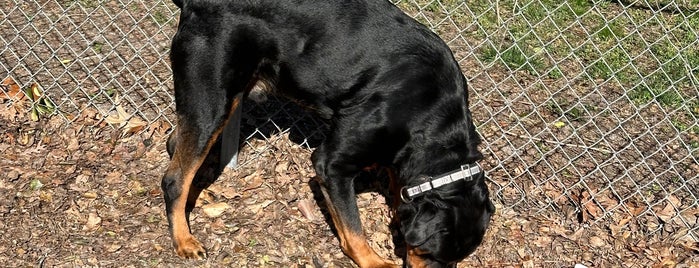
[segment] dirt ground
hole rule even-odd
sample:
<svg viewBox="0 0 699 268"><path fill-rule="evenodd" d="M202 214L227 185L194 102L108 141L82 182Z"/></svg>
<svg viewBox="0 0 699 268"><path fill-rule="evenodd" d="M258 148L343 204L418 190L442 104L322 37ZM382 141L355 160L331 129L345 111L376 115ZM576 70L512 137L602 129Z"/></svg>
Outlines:
<svg viewBox="0 0 699 268"><path fill-rule="evenodd" d="M88 110L67 127L59 117L46 118L33 122L17 109L17 104L0 103L0 174L4 175L0 183L0 216L0 262L6 267L206 267L354 267L353 263L340 251L337 239L330 227L311 181L314 174L309 162L310 150L292 141L290 132L272 134L268 140L253 139L244 145L240 154L242 166L234 170L227 169L201 196L191 216L192 230L208 249L208 259L200 261L178 259L173 252L168 235L160 182L167 163L164 141L170 126L166 123L153 124L133 136L100 120L97 112ZM695 267L699 260L699 246L694 242L653 235L644 235L630 218L624 223L581 224L576 214L562 216L558 213L516 209L496 199L497 210L484 242L476 252L461 263L458 267L572 267L578 263L593 267ZM385 186L375 183L365 185L359 197L359 205L366 233L372 245L381 255L398 262L388 222L391 217L384 198Z"/></svg>

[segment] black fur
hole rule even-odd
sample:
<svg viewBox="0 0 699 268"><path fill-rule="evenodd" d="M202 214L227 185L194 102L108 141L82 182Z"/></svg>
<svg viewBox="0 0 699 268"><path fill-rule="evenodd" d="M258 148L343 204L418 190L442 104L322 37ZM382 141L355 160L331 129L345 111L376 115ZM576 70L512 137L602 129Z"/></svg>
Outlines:
<svg viewBox="0 0 699 268"><path fill-rule="evenodd" d="M174 0L181 9L180 23L171 51L180 137L193 137L168 148L186 144L192 151L204 153L206 144L227 119L234 96L249 89L259 79L284 94L309 106L331 122L331 130L326 139L313 154L312 159L322 185L343 216L343 224L361 232L352 182L365 167L376 164L395 169L399 185L418 185L420 177L437 175L456 169L461 165L478 161L483 157L477 148L481 141L474 127L468 107L466 80L447 45L434 33L405 14L386 0L333 0L323 1L301 0L290 1L269 0L227 1L217 0ZM420 257L435 267L452 265L472 252L481 241L493 209L482 175L472 182L452 184L418 198L412 203L399 205L398 214L407 244L428 253Z"/></svg>

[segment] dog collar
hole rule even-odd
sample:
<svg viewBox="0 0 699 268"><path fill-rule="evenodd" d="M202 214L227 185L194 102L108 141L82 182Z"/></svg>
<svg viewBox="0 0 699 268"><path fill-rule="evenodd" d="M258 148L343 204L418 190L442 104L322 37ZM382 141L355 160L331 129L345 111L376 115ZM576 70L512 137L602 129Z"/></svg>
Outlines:
<svg viewBox="0 0 699 268"><path fill-rule="evenodd" d="M410 203L417 196L426 192L460 180L469 181L473 180L476 176L484 171L478 163L462 165L459 169L440 176L436 179L432 179L432 177L427 177L428 181L419 185L412 187L403 186L400 191L400 196L403 202Z"/></svg>

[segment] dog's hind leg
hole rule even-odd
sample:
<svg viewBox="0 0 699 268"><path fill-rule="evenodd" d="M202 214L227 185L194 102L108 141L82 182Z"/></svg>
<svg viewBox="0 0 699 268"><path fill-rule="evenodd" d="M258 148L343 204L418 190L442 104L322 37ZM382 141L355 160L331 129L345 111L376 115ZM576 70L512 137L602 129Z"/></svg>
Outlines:
<svg viewBox="0 0 699 268"><path fill-rule="evenodd" d="M169 227L176 253L181 257L198 259L206 257L206 253L201 243L191 234L186 214L186 208L191 191L192 183L196 173L234 110L241 103L242 93L253 84L253 75L258 63L248 56L235 59L233 51L218 51L216 42L228 42L230 38L196 36L192 34L186 36L179 32L172 45L172 58L178 126L168 147L172 154L170 162L161 183L165 201Z"/></svg>

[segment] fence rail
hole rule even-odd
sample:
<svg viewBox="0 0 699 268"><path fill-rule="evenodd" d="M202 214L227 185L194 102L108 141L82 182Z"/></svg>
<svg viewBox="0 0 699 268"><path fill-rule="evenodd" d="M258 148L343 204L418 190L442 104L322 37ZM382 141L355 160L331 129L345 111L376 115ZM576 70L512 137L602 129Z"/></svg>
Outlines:
<svg viewBox="0 0 699 268"><path fill-rule="evenodd" d="M699 242L699 1L612 1L486 0L472 1L450 0L401 0L395 2L408 13L430 27L448 42L469 80L472 111L484 140L492 186L498 201L507 207L532 209L562 215L572 210L589 222L606 221L638 225L645 234L662 234L689 241ZM169 41L176 29L178 9L168 1L121 0L115 1L91 0L9 0L0 5L0 75L4 80L0 92L0 105L8 106L24 93L34 104L25 111L35 117L61 116L67 124L87 110L96 110L103 120L118 117L136 120L134 124L173 123L172 79L168 61ZM322 123L311 120L311 124L290 122L309 141L317 138ZM297 112L262 105L262 119L277 113L284 120ZM264 120L257 128L282 128L277 120Z"/></svg>

